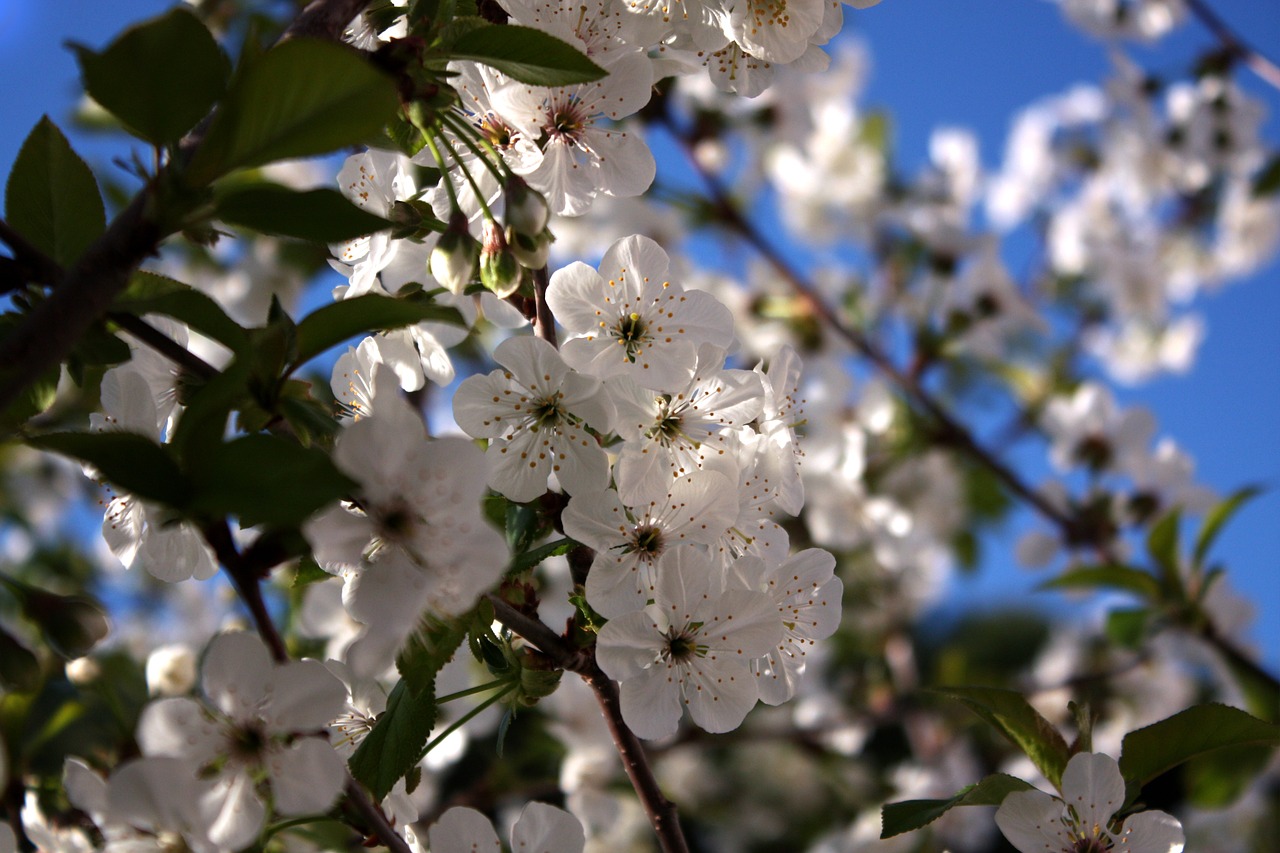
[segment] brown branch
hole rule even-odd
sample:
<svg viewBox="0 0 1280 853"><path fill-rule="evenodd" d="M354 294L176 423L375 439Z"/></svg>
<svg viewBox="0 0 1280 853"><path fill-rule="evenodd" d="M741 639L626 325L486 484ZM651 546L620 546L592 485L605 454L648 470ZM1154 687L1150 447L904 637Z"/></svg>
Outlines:
<svg viewBox="0 0 1280 853"><path fill-rule="evenodd" d="M340 39L348 24L369 4L370 0L312 0L297 16L286 29L280 41L298 37L314 38L332 41L336 41Z"/></svg>
<svg viewBox="0 0 1280 853"><path fill-rule="evenodd" d="M546 301L546 292L549 281L548 269L545 265L539 269L533 271L534 297L534 308L533 329L536 336L548 342L554 347L558 347L555 325L555 320Z"/></svg>
<svg viewBox="0 0 1280 853"><path fill-rule="evenodd" d="M51 284L59 280L62 275L61 267L33 245L4 219L0 219L0 240L9 246L19 270L28 283Z"/></svg>
<svg viewBox="0 0 1280 853"><path fill-rule="evenodd" d="M689 848L680 824L676 807L662 792L654 775L642 742L627 726L622 716L617 685L596 665L593 649L577 649L567 640L540 621L521 612L495 595L489 595L497 620L517 634L532 643L558 666L578 674L594 693L625 771L657 836L663 853L688 853Z"/></svg>
<svg viewBox="0 0 1280 853"><path fill-rule="evenodd" d="M1186 0L1187 6L1200 22L1215 35L1229 54L1241 60L1260 78L1275 88L1280 89L1280 66L1246 42L1208 5L1207 0Z"/></svg>
<svg viewBox="0 0 1280 853"><path fill-rule="evenodd" d="M206 381L218 375L219 371L186 348L136 315L120 312L109 312L106 316L123 330L193 375Z"/></svg>

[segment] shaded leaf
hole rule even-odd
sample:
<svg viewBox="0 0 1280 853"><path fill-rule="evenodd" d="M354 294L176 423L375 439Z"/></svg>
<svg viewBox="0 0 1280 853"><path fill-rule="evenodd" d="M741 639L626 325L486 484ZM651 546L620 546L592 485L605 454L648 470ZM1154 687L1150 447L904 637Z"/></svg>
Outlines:
<svg viewBox="0 0 1280 853"><path fill-rule="evenodd" d="M961 701L982 718L994 726L1026 753L1035 765L1052 784L1059 787L1062 773L1069 758L1069 747L1060 732L1031 706L1020 693L1004 689L973 687L939 688L941 693Z"/></svg>
<svg viewBox="0 0 1280 853"><path fill-rule="evenodd" d="M373 727L348 761L353 776L372 792L375 802L380 802L390 791L395 784L415 767L420 759L437 716L438 709L434 695L434 687L416 693L408 689L403 678L394 687L388 699L386 710L379 715Z"/></svg>
<svg viewBox="0 0 1280 853"><path fill-rule="evenodd" d="M531 569L550 557L564 555L577 546L576 542L567 538L563 538L547 543L517 555L513 560L509 572L517 572Z"/></svg>
<svg viewBox="0 0 1280 853"><path fill-rule="evenodd" d="M1215 505L1206 515L1196 539L1193 552L1193 566L1201 566L1208 552L1226 524L1243 505L1263 491L1259 486L1248 486L1234 492L1224 500Z"/></svg>
<svg viewBox="0 0 1280 853"><path fill-rule="evenodd" d="M143 435L120 431L103 432L73 432L51 433L27 438L29 445L77 459L94 467L104 479L125 492L175 508L184 507L190 495L189 484L167 449Z"/></svg>
<svg viewBox="0 0 1280 853"><path fill-rule="evenodd" d="M218 303L206 294L186 284L156 273L139 271L132 276L128 286L115 302L112 310L141 316L149 313L160 314L178 320L196 331L221 343L234 351L240 351L247 346L247 336L244 328L229 317Z"/></svg>
<svg viewBox="0 0 1280 853"><path fill-rule="evenodd" d="M313 156L358 143L377 133L396 113L400 102L393 83L352 49L328 42L299 38L275 46L235 77L187 171L188 182L199 187L234 169L255 166L286 158Z"/></svg>
<svg viewBox="0 0 1280 853"><path fill-rule="evenodd" d="M1138 648L1146 635L1147 626L1152 614L1150 610L1143 608L1119 609L1108 612L1105 629L1108 637L1114 642L1123 647L1133 649Z"/></svg>
<svg viewBox="0 0 1280 853"><path fill-rule="evenodd" d="M178 6L167 13L128 29L99 54L83 47L75 47L86 91L136 135L158 146L174 143L203 118L226 89L231 67L228 59L206 27L193 13Z"/></svg>
<svg viewBox="0 0 1280 853"><path fill-rule="evenodd" d="M34 653L16 639L0 625L0 685L8 691L27 693L35 690L40 686L41 674L39 662Z"/></svg>
<svg viewBox="0 0 1280 853"><path fill-rule="evenodd" d="M463 325L462 317L456 309L424 300L399 299L372 294L368 294L326 305L301 320L297 326L297 353L295 365L299 365L359 334L401 327L428 320Z"/></svg>
<svg viewBox="0 0 1280 853"><path fill-rule="evenodd" d="M923 827L937 819L952 808L959 806L999 806L1007 794L1019 791L1034 790L1033 786L1021 779L1005 774L991 774L981 781L964 789L951 799L937 800L915 800L890 803L881 808L882 825L881 840Z"/></svg>
<svg viewBox="0 0 1280 853"><path fill-rule="evenodd" d="M105 229L105 214L97 183L90 169L76 153L58 127L45 116L39 121L25 140L13 165L6 188L5 208L7 221L34 246L63 267L70 267Z"/></svg>
<svg viewBox="0 0 1280 853"><path fill-rule="evenodd" d="M453 58L472 60L492 67L523 83L539 86L561 86L596 81L606 76L606 72L571 45L543 31L521 26L505 25L473 29L459 37L453 44L450 53Z"/></svg>
<svg viewBox="0 0 1280 853"><path fill-rule="evenodd" d="M307 191L295 191L279 185L260 184L227 191L217 199L215 216L224 222L272 235L290 237L324 243L339 242L392 227L392 223L353 204L339 191L332 189L315 189Z"/></svg>
<svg viewBox="0 0 1280 853"><path fill-rule="evenodd" d="M465 639L474 619L469 616L443 619L427 615L396 657L396 667L404 682L415 696L433 691L437 674L452 658Z"/></svg>
<svg viewBox="0 0 1280 853"><path fill-rule="evenodd" d="M1178 559L1180 513L1175 509L1165 514L1153 525L1148 534L1146 543L1148 554L1159 568L1166 592L1180 600L1184 597L1184 589Z"/></svg>
<svg viewBox="0 0 1280 853"><path fill-rule="evenodd" d="M1128 785L1128 801L1132 802L1144 785L1166 772L1192 759L1223 748L1242 746L1270 747L1280 744L1280 726L1256 718L1242 710L1221 704L1206 704L1194 706L1156 723L1129 733L1124 737L1119 767Z"/></svg>

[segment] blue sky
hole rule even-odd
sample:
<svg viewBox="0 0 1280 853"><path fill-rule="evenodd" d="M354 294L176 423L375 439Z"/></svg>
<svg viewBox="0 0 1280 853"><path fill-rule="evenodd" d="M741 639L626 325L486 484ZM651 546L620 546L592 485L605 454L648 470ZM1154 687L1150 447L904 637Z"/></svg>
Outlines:
<svg viewBox="0 0 1280 853"><path fill-rule="evenodd" d="M930 131L941 124L969 127L979 135L984 163L993 168L1001 158L1009 120L1028 103L1078 82L1099 82L1108 69L1106 46L1064 24L1056 4L1047 0L885 0L880 6L860 12L846 8L846 31L859 34L871 47L872 75L863 103L889 107L893 112L895 149L908 173L924 160ZM1209 330L1195 367L1187 376L1163 379L1120 393L1125 403L1146 405L1156 412L1162 433L1171 435L1196 458L1201 479L1224 494L1245 483L1267 484L1271 490L1246 508L1222 537L1218 549L1235 586L1259 608L1253 635L1272 668L1280 667L1280 476L1280 383L1275 380L1280 361L1280 263L1272 262L1253 276L1199 302ZM102 47L122 27L172 6L171 0L46 0L0 0L0 78L9 81L3 94L4 121L0 129L0 178L4 178L28 130L45 113L63 126L77 95L77 70L66 40ZM1210 0L1224 18L1257 46L1280 46L1280 17L1274 0ZM953 590L956 602L991 601L1029 590L1039 579L1000 565L974 580L957 582ZM1181 60L1213 44L1208 33L1193 22L1155 50L1139 48L1132 52L1144 65L1174 73ZM1280 141L1280 93L1245 75L1244 84L1268 106L1267 137ZM75 140L80 150L97 166L127 152L119 140Z"/></svg>

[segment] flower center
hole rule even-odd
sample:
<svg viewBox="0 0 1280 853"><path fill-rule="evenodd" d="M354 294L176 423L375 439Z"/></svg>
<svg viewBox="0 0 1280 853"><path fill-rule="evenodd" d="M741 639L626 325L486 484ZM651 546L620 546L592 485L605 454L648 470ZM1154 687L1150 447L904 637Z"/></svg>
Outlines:
<svg viewBox="0 0 1280 853"><path fill-rule="evenodd" d="M640 314L632 312L621 317L611 332L625 350L628 361L634 363L636 356L643 351L643 344L648 341L647 326Z"/></svg>
<svg viewBox="0 0 1280 853"><path fill-rule="evenodd" d="M624 549L624 553L639 553L648 558L655 558L662 553L664 545L662 532L660 528L645 524L638 527L634 530L630 542Z"/></svg>

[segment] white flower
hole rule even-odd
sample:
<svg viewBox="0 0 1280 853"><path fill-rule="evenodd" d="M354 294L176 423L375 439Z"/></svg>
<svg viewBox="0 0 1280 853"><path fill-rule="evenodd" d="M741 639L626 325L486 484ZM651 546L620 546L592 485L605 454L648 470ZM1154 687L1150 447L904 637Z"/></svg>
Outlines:
<svg viewBox="0 0 1280 853"><path fill-rule="evenodd" d="M540 159L535 165L513 164L512 168L545 195L550 208L559 215L574 216L587 212L597 192L619 196L636 196L648 189L657 171L653 155L639 137L606 124L637 112L648 103L653 79L652 62L640 54L627 54L616 60L606 78L590 83L557 88L530 87L513 82L490 93L497 110L530 139L546 138Z"/></svg>
<svg viewBox="0 0 1280 853"><path fill-rule="evenodd" d="M768 652L782 636L782 621L773 602L763 593L739 588L721 589L708 558L688 546L675 549L662 558L651 605L612 619L600 631L596 658L606 674L620 682L623 719L635 734L643 738L659 738L676 732L684 705L695 723L709 732L718 733L736 729L759 698L757 679L751 674L750 661Z"/></svg>
<svg viewBox="0 0 1280 853"><path fill-rule="evenodd" d="M585 833L578 819L561 809L539 802L531 802L526 805L511 831L511 850L517 853L581 853L585 845ZM481 853L485 851L501 851L501 845L491 822L482 813L467 807L453 807L448 810L427 830L431 853Z"/></svg>
<svg viewBox="0 0 1280 853"><path fill-rule="evenodd" d="M733 340L733 319L728 309L706 292L688 291L665 278L670 258L653 240L636 235L616 241L606 252L598 272L579 262L557 271L552 275L547 294L548 305L567 332L560 351L566 362L577 369L605 379L625 374L643 387L662 392L682 388L694 375L697 347L706 342L727 350Z"/></svg>
<svg viewBox="0 0 1280 853"><path fill-rule="evenodd" d="M147 660L145 670L148 691L151 695L172 696L180 696L189 692L195 686L197 671L197 659L194 651L189 645L178 643L158 647L152 651Z"/></svg>
<svg viewBox="0 0 1280 853"><path fill-rule="evenodd" d="M546 491L548 475L554 472L561 486L570 494L602 489L608 485L609 469L607 454L585 427L607 433L612 419L612 406L602 390L600 380L571 371L551 344L531 336L506 339L495 351L494 359L505 368L483 376L471 376L457 389L453 404L455 421L469 436L492 439L488 453L491 464L489 485L515 502L534 500Z"/></svg>
<svg viewBox="0 0 1280 853"><path fill-rule="evenodd" d="M275 810L284 816L324 812L338 796L346 777L343 762L324 738L314 736L341 713L347 695L343 684L314 659L275 665L262 641L252 634L239 632L219 635L211 642L204 663L202 686L213 712L190 698L170 698L146 706L138 726L138 741L145 755L184 758L193 776L207 767L218 767L213 779L217 818L208 833L217 844L240 849L256 838L266 818L267 809L256 790L255 778L264 771L271 784Z"/></svg>
<svg viewBox="0 0 1280 853"><path fill-rule="evenodd" d="M1113 832L1112 820L1125 801L1125 784L1115 760L1101 753L1080 753L1071 758L1062 776L1062 799L1037 791L1021 791L1007 795L996 814L996 823L1007 839L1022 853L1106 853L1112 851L1127 853L1181 853L1184 847L1184 834L1176 818L1159 811L1140 812L1117 823Z"/></svg>
<svg viewBox="0 0 1280 853"><path fill-rule="evenodd" d="M609 618L644 606L654 587L655 564L669 548L682 543L708 545L720 538L738 514L733 483L722 474L710 471L697 471L672 483L669 488L640 498L633 508L625 507L614 490L591 492L573 496L561 517L566 534L597 551L586 582L586 595L592 607Z"/></svg>

